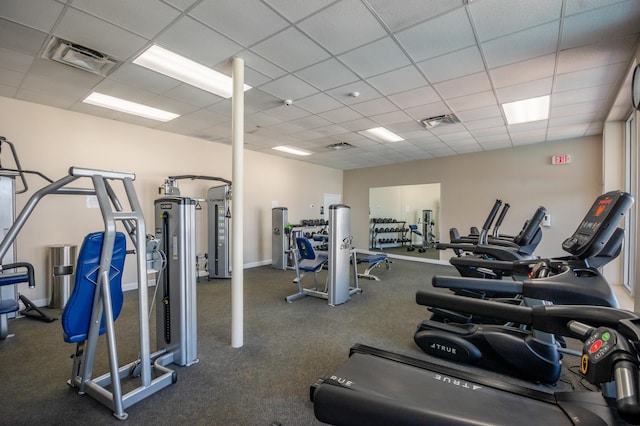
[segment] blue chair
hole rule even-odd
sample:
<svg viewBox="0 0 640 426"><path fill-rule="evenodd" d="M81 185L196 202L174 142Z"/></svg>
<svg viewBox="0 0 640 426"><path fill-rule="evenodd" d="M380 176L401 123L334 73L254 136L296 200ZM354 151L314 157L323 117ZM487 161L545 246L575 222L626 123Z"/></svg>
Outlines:
<svg viewBox="0 0 640 426"><path fill-rule="evenodd" d="M326 287L323 292L318 290L318 274L328 263L328 255L324 252L316 252L308 238L302 237L296 237L296 248L293 250L296 275L294 282L298 284L299 292L285 298L286 302L290 302L304 296L320 294L326 294ZM314 273L314 289L305 289L302 285L302 280L310 273Z"/></svg>
<svg viewBox="0 0 640 426"><path fill-rule="evenodd" d="M62 323L64 340L69 343L81 343L87 340L87 334L89 329L94 300L95 290L97 286L104 232L96 232L86 236L81 247L76 268L75 282L73 290L62 314ZM123 304L123 293L121 285L122 275L126 253L126 241L124 233L116 232L114 247L109 276L113 314L114 321L118 316ZM99 334L103 334L105 330L103 316Z"/></svg>

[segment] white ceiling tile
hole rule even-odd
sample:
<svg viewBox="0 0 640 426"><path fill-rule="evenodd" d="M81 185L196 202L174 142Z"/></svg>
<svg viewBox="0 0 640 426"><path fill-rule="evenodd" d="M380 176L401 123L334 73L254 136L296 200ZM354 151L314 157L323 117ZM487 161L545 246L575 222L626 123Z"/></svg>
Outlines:
<svg viewBox="0 0 640 426"><path fill-rule="evenodd" d="M606 39L624 35L637 33L637 23L640 18L640 2L633 0L632 1L620 2L583 13L575 15L569 16L564 20L561 45L560 48L565 49L588 44L598 43Z"/></svg>
<svg viewBox="0 0 640 426"><path fill-rule="evenodd" d="M358 81L359 77L335 59L332 58L296 72L295 75L306 81L316 87L322 90L327 90Z"/></svg>
<svg viewBox="0 0 640 426"><path fill-rule="evenodd" d="M251 48L251 50L277 64L282 68L289 71L294 71L308 66L326 59L330 56L327 52L298 30L291 27L281 32Z"/></svg>
<svg viewBox="0 0 640 426"><path fill-rule="evenodd" d="M502 140L480 141L478 141L479 145L485 150L490 150L506 148L510 148L512 145L510 140L508 139L502 139Z"/></svg>
<svg viewBox="0 0 640 426"><path fill-rule="evenodd" d="M583 103L570 104L559 106L552 106L550 112L550 118L555 118L568 116L572 116L582 114L587 114L592 116L600 110L599 106L590 102Z"/></svg>
<svg viewBox="0 0 640 426"><path fill-rule="evenodd" d="M287 27L290 24L258 0L235 0L231 2L223 0L205 0L192 9L188 14L221 32L233 40L245 46L249 46L266 38Z"/></svg>
<svg viewBox="0 0 640 426"><path fill-rule="evenodd" d="M266 111L267 114L272 115L284 121L292 120L303 117L309 115L309 113L303 109L299 108L294 105L290 106L286 106L281 103L275 108L273 108ZM300 129L297 131L304 130L305 129ZM285 125L288 123L284 123Z"/></svg>
<svg viewBox="0 0 640 426"><path fill-rule="evenodd" d="M311 2L308 2L296 0L265 0L265 2L269 4L285 17L292 22L296 22L321 9L334 2L336 0L315 0Z"/></svg>
<svg viewBox="0 0 640 426"><path fill-rule="evenodd" d="M370 116L371 119L376 122L383 126L410 121L414 121L407 114L403 112L398 110L393 112Z"/></svg>
<svg viewBox="0 0 640 426"><path fill-rule="evenodd" d="M163 93L179 85L179 81L131 63L125 63L109 76L110 79L129 85L133 87L137 86L155 93Z"/></svg>
<svg viewBox="0 0 640 426"><path fill-rule="evenodd" d="M236 43L189 17L186 16L181 18L166 31L157 38L156 43L170 50L177 52L186 57L207 66L213 66L226 61L242 50L242 46ZM211 49L212 44L216 46L216 49Z"/></svg>
<svg viewBox="0 0 640 426"><path fill-rule="evenodd" d="M315 114L328 111L337 109L343 106L342 104L333 98L323 93L318 93L313 95L296 101L296 105L310 112Z"/></svg>
<svg viewBox="0 0 640 426"><path fill-rule="evenodd" d="M0 67L17 72L24 73L26 72L33 61L33 57L29 55L19 52L0 47Z"/></svg>
<svg viewBox="0 0 640 426"><path fill-rule="evenodd" d="M335 55L357 47L386 36L386 32L375 18L359 0L345 0L335 3L316 14L298 23L299 28Z"/></svg>
<svg viewBox="0 0 640 426"><path fill-rule="evenodd" d="M416 107L404 109L408 114L416 120L421 120L427 118L434 117L451 113L451 112L445 103L441 102L434 102L434 103L423 105Z"/></svg>
<svg viewBox="0 0 640 426"><path fill-rule="evenodd" d="M485 0L471 3L469 8L478 32L479 39L482 42L496 38L555 20L561 14L562 2L555 0L509 0L509 7L505 7L504 0Z"/></svg>
<svg viewBox="0 0 640 426"><path fill-rule="evenodd" d="M264 58L249 50L244 50L235 56L242 58L245 62L245 66L248 68L253 69L264 75L273 79L278 78L288 73L286 71ZM226 66L230 69L224 73L231 76L231 71L232 64L229 62Z"/></svg>
<svg viewBox="0 0 640 426"><path fill-rule="evenodd" d="M263 91L255 88L245 92L245 104L251 106L256 109L261 110L268 110L272 108L278 107L282 105L283 99L270 94Z"/></svg>
<svg viewBox="0 0 640 426"><path fill-rule="evenodd" d="M341 123L349 121L357 120L363 118L362 114L359 113L348 107L344 107L318 114L321 116L332 122L337 123Z"/></svg>
<svg viewBox="0 0 640 426"><path fill-rule="evenodd" d="M554 92L559 92L613 83L617 81L622 71L627 68L626 63L619 63L606 66L557 75L554 87Z"/></svg>
<svg viewBox="0 0 640 426"><path fill-rule="evenodd" d="M126 59L141 49L147 43L146 39L87 14L70 8L64 15L57 27L55 34L62 38L89 48L109 55L117 59L122 60Z"/></svg>
<svg viewBox="0 0 640 426"><path fill-rule="evenodd" d="M0 47L26 54L35 55L40 51L47 37L47 34L0 18Z"/></svg>
<svg viewBox="0 0 640 426"><path fill-rule="evenodd" d="M468 18L465 9L461 8L440 16L418 25L397 33L397 37L402 45L416 62L418 62L468 47L475 44L475 37Z"/></svg>
<svg viewBox="0 0 640 426"><path fill-rule="evenodd" d="M489 73L494 86L497 88L509 86L516 84L553 76L556 65L556 54L550 54L539 57L515 63L508 65L490 69Z"/></svg>
<svg viewBox="0 0 640 426"><path fill-rule="evenodd" d="M489 106L496 105L495 94L491 91L482 92L457 98L449 99L448 98L447 103L455 113L471 109L476 109Z"/></svg>
<svg viewBox="0 0 640 426"><path fill-rule="evenodd" d="M134 1L122 0L111 0L107 2L91 0L74 0L72 6L106 21L149 39L155 37L161 30L181 14L173 8L157 0L138 0Z"/></svg>
<svg viewBox="0 0 640 426"><path fill-rule="evenodd" d="M88 0L0 0L0 95L157 129L230 146L231 101L130 64L135 55L153 42L231 76L231 57L245 59L245 81L254 87L244 93L246 149L267 152L276 144L303 145L320 154L298 160L344 170L448 155L482 149L494 149L602 133L605 117L622 121L629 111L630 67L640 39L640 2L636 0L428 0L313 0L240 0L232 3L220 0L141 0L136 2ZM124 60L107 79L37 57L54 29L55 34ZM183 115L178 120L164 124L81 103L82 98L97 88ZM498 100L503 101L547 93L553 80L550 120L506 127ZM357 131L383 125L410 142L387 146L358 135ZM427 131L417 120L454 112L462 123ZM326 144L347 141L358 147L341 152L327 152ZM293 106L284 106L283 99L293 99Z"/></svg>
<svg viewBox="0 0 640 426"><path fill-rule="evenodd" d="M368 129L370 128L377 127L377 123L367 118L361 118L363 119L358 119L340 123L340 125L350 130L355 132Z"/></svg>
<svg viewBox="0 0 640 426"><path fill-rule="evenodd" d="M18 89L14 87L10 87L0 83L0 96L3 96L7 98L11 98L15 97L17 92L18 92Z"/></svg>
<svg viewBox="0 0 640 426"><path fill-rule="evenodd" d="M311 115L290 121L291 124L297 125L305 129L314 129L332 124L332 123L325 119L321 117L313 115Z"/></svg>
<svg viewBox="0 0 640 426"><path fill-rule="evenodd" d="M555 118L551 117L549 120L549 127L551 128L561 126L581 124L589 123L594 118L593 114L578 114L574 115L569 115Z"/></svg>
<svg viewBox="0 0 640 426"><path fill-rule="evenodd" d="M489 68L494 68L538 57L554 52L557 46L559 27L559 20L551 23L542 25L510 35L502 37L486 42L482 43L481 48L483 51Z"/></svg>
<svg viewBox="0 0 640 426"><path fill-rule="evenodd" d="M56 22L57 18L64 6L57 2L50 0L3 0L0 4L0 17L45 32L49 32L53 27Z"/></svg>
<svg viewBox="0 0 640 426"><path fill-rule="evenodd" d="M423 0L403 0L403 7L398 7L397 3L387 0L369 0L369 3L385 25L393 31L398 31L405 28L457 8L462 8L463 4L463 0L429 0L427 3Z"/></svg>
<svg viewBox="0 0 640 426"><path fill-rule="evenodd" d="M498 129L497 125L498 126L505 126L505 120L500 116L488 118L472 121L465 121L465 124L468 129L472 130L475 135L478 132L489 128L492 129Z"/></svg>
<svg viewBox="0 0 640 426"><path fill-rule="evenodd" d="M454 79L432 85L435 89L445 100L471 94L487 91L492 89L487 73L484 71L478 73Z"/></svg>
<svg viewBox="0 0 640 426"><path fill-rule="evenodd" d="M391 102L384 98L379 98L374 100L351 105L351 108L364 115L365 116L370 116L382 114L398 110Z"/></svg>
<svg viewBox="0 0 640 426"><path fill-rule="evenodd" d="M424 86L427 82L420 72L412 65L369 78L369 83L381 93L385 95L389 95L405 91L411 89Z"/></svg>
<svg viewBox="0 0 640 426"><path fill-rule="evenodd" d="M490 137L495 139L498 138L508 138L509 135L507 130L503 122L502 125L495 127L479 129L475 129L471 132L476 139L481 138L488 138Z"/></svg>
<svg viewBox="0 0 640 426"><path fill-rule="evenodd" d="M460 119L465 122L469 121L473 121L491 118L498 117L502 117L502 112L500 108L495 103L491 105L473 109L468 109L464 111L456 111L456 116Z"/></svg>
<svg viewBox="0 0 640 426"><path fill-rule="evenodd" d="M5 68L0 68L0 80L7 86L18 88L20 85L24 77L24 73L7 69Z"/></svg>
<svg viewBox="0 0 640 426"><path fill-rule="evenodd" d="M283 77L261 86L262 90L280 98L283 101L287 99L295 100L309 96L318 92L318 90L293 75L287 75Z"/></svg>
<svg viewBox="0 0 640 426"><path fill-rule="evenodd" d="M553 81L551 77L538 80L534 80L526 83L523 83L501 88L496 90L497 97L499 102L502 103L517 101L541 96L550 95L551 93Z"/></svg>
<svg viewBox="0 0 640 426"><path fill-rule="evenodd" d="M403 92L390 95L387 97L402 109L415 107L439 101L442 100L431 86L426 86L413 89Z"/></svg>
<svg viewBox="0 0 640 426"><path fill-rule="evenodd" d="M187 84L181 84L165 92L166 96L183 102L202 107L205 107L215 103L219 102L222 98L209 92L196 88Z"/></svg>
<svg viewBox="0 0 640 426"><path fill-rule="evenodd" d="M361 77L368 77L386 72L410 64L410 60L393 40L389 36L343 54L338 57L339 60L349 67Z"/></svg>
<svg viewBox="0 0 640 426"><path fill-rule="evenodd" d="M577 125L570 126L552 127L549 128L547 134L547 140L554 140L571 138L575 138L579 137L584 136L588 128L588 124L579 124Z"/></svg>
<svg viewBox="0 0 640 426"><path fill-rule="evenodd" d="M471 46L460 50L446 54L418 63L418 65L432 84L479 72L485 69L484 63L477 46Z"/></svg>
<svg viewBox="0 0 640 426"><path fill-rule="evenodd" d="M100 82L101 78L100 76L86 72L77 68L44 59L36 59L29 69L29 73L25 79L25 85L30 76L38 76L45 79L49 79L50 83L49 87L44 86L39 89L45 91L51 89L56 91L56 86L60 84L64 85L75 86L76 90L80 90L89 91Z"/></svg>
<svg viewBox="0 0 640 426"><path fill-rule="evenodd" d="M593 68L621 62L627 62L632 55L637 43L637 35L622 39L610 40L596 44L592 44L575 48L562 50L559 54L557 73L562 74L570 72L579 71L584 69Z"/></svg>
<svg viewBox="0 0 640 426"><path fill-rule="evenodd" d="M356 82L347 84L347 85L328 90L325 92L344 104L349 105L359 103L370 100L376 99L381 97L380 93L370 85L361 80ZM358 96L355 97L350 94L357 92Z"/></svg>
<svg viewBox="0 0 640 426"><path fill-rule="evenodd" d="M604 85L588 87L584 88L553 93L551 97L551 102L552 108L558 106L593 101L598 101L610 95L616 88L616 84L611 84L607 85Z"/></svg>
<svg viewBox="0 0 640 426"><path fill-rule="evenodd" d="M184 11L189 8L195 3L199 2L201 0L161 0L164 2L172 5L180 10Z"/></svg>

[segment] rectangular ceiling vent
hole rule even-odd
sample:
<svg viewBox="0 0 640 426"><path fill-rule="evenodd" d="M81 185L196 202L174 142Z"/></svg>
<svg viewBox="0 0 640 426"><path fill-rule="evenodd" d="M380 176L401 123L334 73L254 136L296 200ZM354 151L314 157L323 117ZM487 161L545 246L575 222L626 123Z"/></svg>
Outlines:
<svg viewBox="0 0 640 426"><path fill-rule="evenodd" d="M355 147L354 146L346 142L339 142L337 143L331 144L326 147L329 149L334 150L339 151L337 150L342 150L347 149Z"/></svg>
<svg viewBox="0 0 640 426"><path fill-rule="evenodd" d="M118 62L107 55L97 51L53 36L48 43L42 55L43 58L48 59L106 77Z"/></svg>
<svg viewBox="0 0 640 426"><path fill-rule="evenodd" d="M419 122L428 130L440 125L460 123L459 119L453 114L448 114L446 115L442 115L424 119Z"/></svg>

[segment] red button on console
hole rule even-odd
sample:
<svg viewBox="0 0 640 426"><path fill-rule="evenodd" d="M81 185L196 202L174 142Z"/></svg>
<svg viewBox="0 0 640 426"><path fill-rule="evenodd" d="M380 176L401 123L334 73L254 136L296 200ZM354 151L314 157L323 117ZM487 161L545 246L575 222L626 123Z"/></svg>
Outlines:
<svg viewBox="0 0 640 426"><path fill-rule="evenodd" d="M601 347L603 343L602 340L598 340L594 342L589 349L589 353L593 353L599 350Z"/></svg>

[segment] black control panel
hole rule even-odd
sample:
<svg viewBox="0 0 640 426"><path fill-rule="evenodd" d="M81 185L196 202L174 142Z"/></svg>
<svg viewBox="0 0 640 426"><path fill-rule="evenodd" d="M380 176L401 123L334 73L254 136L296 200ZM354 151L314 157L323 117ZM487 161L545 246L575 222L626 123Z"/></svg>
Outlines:
<svg viewBox="0 0 640 426"><path fill-rule="evenodd" d="M598 197L572 236L565 240L562 245L563 249L569 253L577 257L582 259L594 256L605 246L615 230L620 220L633 203L633 198L630 194L620 191L611 191Z"/></svg>

